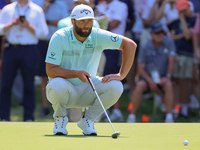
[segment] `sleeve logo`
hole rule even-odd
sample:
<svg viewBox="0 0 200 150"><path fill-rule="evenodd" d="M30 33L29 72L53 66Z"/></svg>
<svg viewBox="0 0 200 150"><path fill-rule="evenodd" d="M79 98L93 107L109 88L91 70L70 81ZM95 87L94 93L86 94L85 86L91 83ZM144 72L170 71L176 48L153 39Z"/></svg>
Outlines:
<svg viewBox="0 0 200 150"><path fill-rule="evenodd" d="M51 52L51 57L54 57L55 56L55 52Z"/></svg>
<svg viewBox="0 0 200 150"><path fill-rule="evenodd" d="M47 57L54 60L55 60L57 59L53 57L57 54L55 52L51 52L51 56Z"/></svg>
<svg viewBox="0 0 200 150"><path fill-rule="evenodd" d="M113 42L117 42L119 40L119 36L120 35L115 34L111 35L111 39Z"/></svg>

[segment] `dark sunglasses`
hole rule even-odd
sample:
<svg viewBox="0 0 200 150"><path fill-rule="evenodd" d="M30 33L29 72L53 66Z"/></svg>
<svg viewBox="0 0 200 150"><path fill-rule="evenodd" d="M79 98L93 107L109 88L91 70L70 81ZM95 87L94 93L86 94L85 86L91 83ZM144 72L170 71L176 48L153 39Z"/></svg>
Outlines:
<svg viewBox="0 0 200 150"><path fill-rule="evenodd" d="M154 33L155 34L162 34L160 33L165 34L165 32L163 31L159 31Z"/></svg>

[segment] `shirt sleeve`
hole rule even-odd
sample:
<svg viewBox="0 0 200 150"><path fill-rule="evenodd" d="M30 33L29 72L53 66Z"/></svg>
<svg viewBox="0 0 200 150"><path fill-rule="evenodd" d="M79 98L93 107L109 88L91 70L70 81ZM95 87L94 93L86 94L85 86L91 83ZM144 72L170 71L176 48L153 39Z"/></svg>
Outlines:
<svg viewBox="0 0 200 150"><path fill-rule="evenodd" d="M168 3L167 3L164 8L163 12L165 13L163 14L167 14L169 10L170 6Z"/></svg>
<svg viewBox="0 0 200 150"><path fill-rule="evenodd" d="M37 17L38 18L38 22L35 29L35 33L37 38L43 38L47 36L48 34L48 28L46 22L45 16L43 11L42 8L40 12L39 10Z"/></svg>
<svg viewBox="0 0 200 150"><path fill-rule="evenodd" d="M98 30L97 39L97 43L98 41L100 46L101 45L103 49L119 49L121 45L123 38L123 36L116 34L113 33L105 30L100 29L96 29Z"/></svg>
<svg viewBox="0 0 200 150"><path fill-rule="evenodd" d="M47 53L45 62L57 65L60 65L61 63L63 51L62 36L60 36L57 32L53 34L51 39L49 45Z"/></svg>
<svg viewBox="0 0 200 150"><path fill-rule="evenodd" d="M7 6L6 6L1 10L0 15L0 35L4 35L3 29L5 25L6 24L12 21L11 17L10 19L9 10L7 8Z"/></svg>
<svg viewBox="0 0 200 150"><path fill-rule="evenodd" d="M121 22L125 20L123 19L126 19L128 15L128 9L126 4L124 2L123 5L120 5L120 9L116 9L115 13L112 14L115 16L112 16L113 20L119 20Z"/></svg>
<svg viewBox="0 0 200 150"><path fill-rule="evenodd" d="M145 64L145 47L143 46L141 46L139 50L137 62L139 63L137 64Z"/></svg>

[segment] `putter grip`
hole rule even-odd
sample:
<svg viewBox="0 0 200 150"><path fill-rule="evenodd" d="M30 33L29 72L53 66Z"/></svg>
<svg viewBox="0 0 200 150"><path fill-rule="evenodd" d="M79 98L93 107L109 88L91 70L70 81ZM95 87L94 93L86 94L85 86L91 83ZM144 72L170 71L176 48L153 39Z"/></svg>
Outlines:
<svg viewBox="0 0 200 150"><path fill-rule="evenodd" d="M95 88L90 78L86 75L87 78L93 90L94 92L95 90Z"/></svg>

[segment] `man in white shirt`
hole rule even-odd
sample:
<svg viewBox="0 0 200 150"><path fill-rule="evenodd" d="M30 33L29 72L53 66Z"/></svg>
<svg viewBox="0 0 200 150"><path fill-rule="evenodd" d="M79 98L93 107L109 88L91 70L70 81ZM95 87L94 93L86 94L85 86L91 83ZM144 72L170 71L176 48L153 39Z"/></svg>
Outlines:
<svg viewBox="0 0 200 150"><path fill-rule="evenodd" d="M38 38L45 37L48 33L48 29L45 20L44 14L42 9L31 1L29 0L19 0L4 7L1 12L0 19L0 35L4 35L9 45L4 49L2 67L2 76L0 100L0 116L2 121L10 121L10 113L11 91L12 85L18 69L20 69L23 79L24 88L23 95L24 119L24 121L34 121L35 98L34 83L34 78L36 70L38 54L37 49Z"/></svg>

